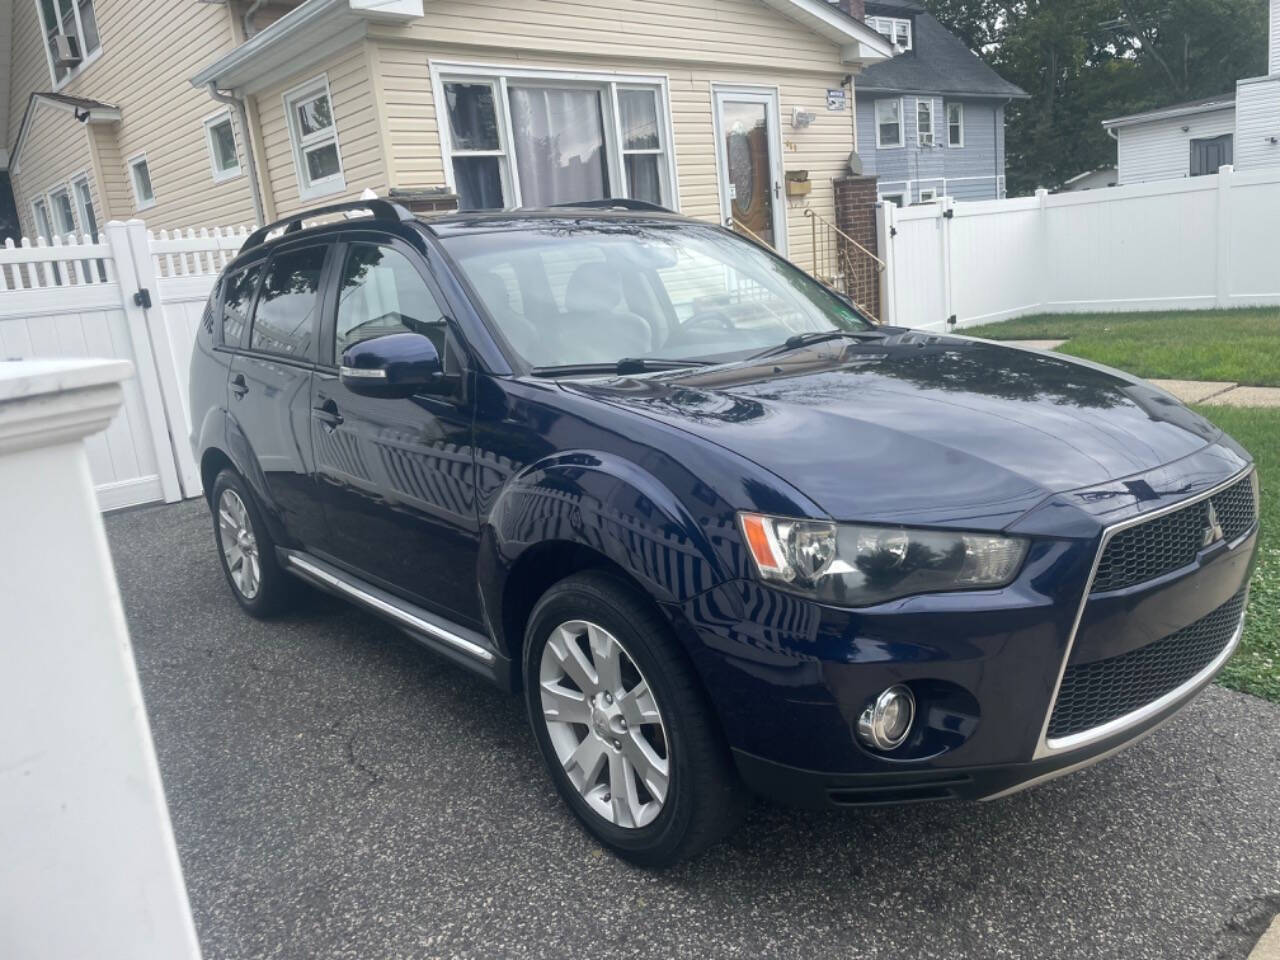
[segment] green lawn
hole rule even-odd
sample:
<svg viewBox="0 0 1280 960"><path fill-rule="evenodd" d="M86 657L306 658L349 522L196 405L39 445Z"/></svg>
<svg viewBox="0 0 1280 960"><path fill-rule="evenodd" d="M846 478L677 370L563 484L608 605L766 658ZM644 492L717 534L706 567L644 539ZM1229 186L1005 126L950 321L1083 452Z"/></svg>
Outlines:
<svg viewBox="0 0 1280 960"><path fill-rule="evenodd" d="M1059 351L1127 370L1145 378L1231 381L1254 386L1280 386L1280 309L1240 309L1157 313L1042 315L958 330L961 334L996 339L1069 339Z"/></svg>
<svg viewBox="0 0 1280 960"><path fill-rule="evenodd" d="M1195 409L1225 430L1252 453L1258 463L1262 489L1262 538L1257 569L1253 578L1245 632L1241 648L1224 670L1219 681L1229 687L1280 703L1280 409L1205 407Z"/></svg>

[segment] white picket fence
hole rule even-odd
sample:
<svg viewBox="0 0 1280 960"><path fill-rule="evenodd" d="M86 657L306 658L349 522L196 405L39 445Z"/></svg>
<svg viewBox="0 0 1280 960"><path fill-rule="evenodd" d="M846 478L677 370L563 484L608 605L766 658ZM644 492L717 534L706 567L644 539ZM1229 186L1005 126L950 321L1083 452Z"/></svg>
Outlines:
<svg viewBox="0 0 1280 960"><path fill-rule="evenodd" d="M160 500L171 501L200 494L200 476L190 448L191 427L187 393L188 372L197 326L217 274L242 246L248 228L150 233L142 221L110 222L96 244L92 239L14 244L0 248L0 358L104 357L126 359L134 365L134 377L125 384L123 410L106 431L87 440L92 477L103 510Z"/></svg>
<svg viewBox="0 0 1280 960"><path fill-rule="evenodd" d="M1238 172L1227 166L1214 176L1054 195L1041 191L1033 198L957 203L947 198L935 204L901 209L885 204L879 213L880 251L886 263L882 293L882 316L886 322L936 331L946 330L952 317L958 327L1038 313L1123 311L1280 305L1280 170Z"/></svg>

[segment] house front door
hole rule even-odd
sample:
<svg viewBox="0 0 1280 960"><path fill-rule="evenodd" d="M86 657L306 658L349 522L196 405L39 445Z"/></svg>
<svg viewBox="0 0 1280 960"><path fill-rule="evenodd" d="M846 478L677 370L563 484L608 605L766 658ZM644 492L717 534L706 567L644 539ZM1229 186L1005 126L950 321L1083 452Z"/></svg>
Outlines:
<svg viewBox="0 0 1280 960"><path fill-rule="evenodd" d="M782 194L782 178L778 121L777 92L769 89L749 90L738 88L715 90L715 110L719 183L723 216L737 228L786 253L785 204Z"/></svg>

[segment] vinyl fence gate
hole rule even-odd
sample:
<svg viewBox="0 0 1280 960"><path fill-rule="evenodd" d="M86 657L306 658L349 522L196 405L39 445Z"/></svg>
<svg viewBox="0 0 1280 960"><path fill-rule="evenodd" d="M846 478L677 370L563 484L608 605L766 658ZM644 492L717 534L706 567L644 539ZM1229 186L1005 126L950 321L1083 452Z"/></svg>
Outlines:
<svg viewBox="0 0 1280 960"><path fill-rule="evenodd" d="M68 242L7 244L0 250L0 360L81 357L125 358L134 366L134 377L125 383L123 407L106 431L87 440L91 472L101 508L107 510L158 501L172 502L201 494L201 478L190 447L191 426L187 393L188 370L198 324L218 273L236 255L247 235L247 229L150 233L142 221L110 222L96 243L90 236Z"/></svg>

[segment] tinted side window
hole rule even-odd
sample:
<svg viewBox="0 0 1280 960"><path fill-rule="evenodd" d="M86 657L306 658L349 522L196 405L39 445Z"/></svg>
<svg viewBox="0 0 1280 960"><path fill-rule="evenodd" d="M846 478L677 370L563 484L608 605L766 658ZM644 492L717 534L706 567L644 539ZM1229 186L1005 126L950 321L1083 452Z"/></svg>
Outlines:
<svg viewBox="0 0 1280 960"><path fill-rule="evenodd" d="M360 342L392 334L409 332L422 334L434 342L446 372L452 372L457 365L448 344L447 329L443 313L430 289L414 266L404 255L387 246L358 243L349 247L343 269L336 327L335 359L340 360L344 351Z"/></svg>
<svg viewBox="0 0 1280 960"><path fill-rule="evenodd" d="M305 357L309 355L319 303L319 287L327 249L327 245L287 251L273 258L263 279L262 289L254 315L251 339L251 349L288 356Z"/></svg>
<svg viewBox="0 0 1280 960"><path fill-rule="evenodd" d="M226 290L222 311L223 323L223 342L230 346L239 346L247 323L254 295L262 269L262 264L256 264L227 278L224 282Z"/></svg>

